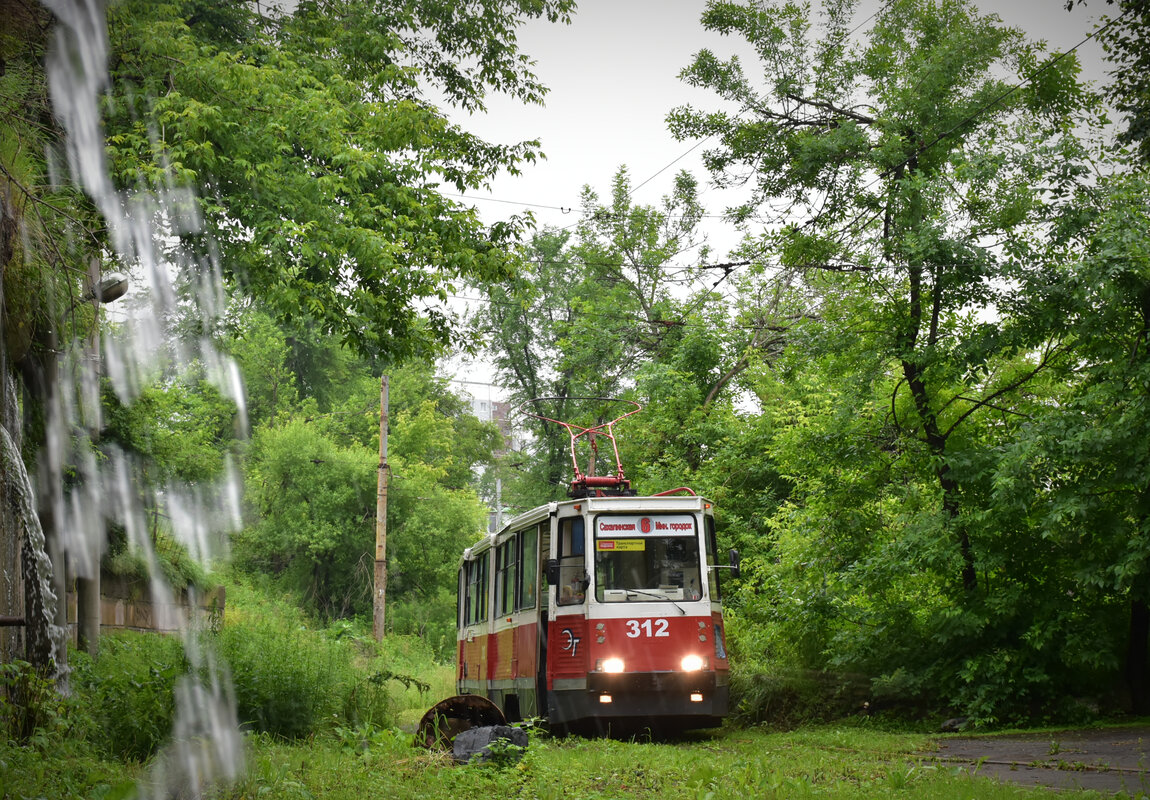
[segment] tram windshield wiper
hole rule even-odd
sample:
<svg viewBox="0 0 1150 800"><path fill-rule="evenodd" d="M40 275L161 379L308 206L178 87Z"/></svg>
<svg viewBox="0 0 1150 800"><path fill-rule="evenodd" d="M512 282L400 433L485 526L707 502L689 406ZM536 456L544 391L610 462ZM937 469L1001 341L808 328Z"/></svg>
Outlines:
<svg viewBox="0 0 1150 800"><path fill-rule="evenodd" d="M626 590L628 597L633 593L652 597L656 599L670 602L680 611L681 615L686 615L686 611L674 600L666 594L647 590L627 588Z"/></svg>

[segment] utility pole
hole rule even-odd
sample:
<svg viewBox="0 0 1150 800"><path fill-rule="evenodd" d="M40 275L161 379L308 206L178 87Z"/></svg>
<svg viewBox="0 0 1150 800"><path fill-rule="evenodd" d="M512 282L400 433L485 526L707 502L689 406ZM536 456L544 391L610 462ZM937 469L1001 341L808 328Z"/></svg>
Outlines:
<svg viewBox="0 0 1150 800"><path fill-rule="evenodd" d="M381 379L380 424L380 459L377 483L376 546L374 571L373 616L373 633L376 641L382 641L385 633L385 606L387 575L386 570L386 535L387 503L389 468L387 461L389 378L384 374Z"/></svg>

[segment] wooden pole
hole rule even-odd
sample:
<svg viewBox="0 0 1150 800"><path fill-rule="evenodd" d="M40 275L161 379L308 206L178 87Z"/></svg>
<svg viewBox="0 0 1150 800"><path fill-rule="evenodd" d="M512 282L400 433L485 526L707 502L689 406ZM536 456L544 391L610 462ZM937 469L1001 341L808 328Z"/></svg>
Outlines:
<svg viewBox="0 0 1150 800"><path fill-rule="evenodd" d="M373 633L376 641L382 641L385 633L385 606L387 575L386 570L386 528L389 467L387 460L389 386L388 375L383 375L381 379L380 424L380 459L377 483L376 546L374 569L373 617Z"/></svg>

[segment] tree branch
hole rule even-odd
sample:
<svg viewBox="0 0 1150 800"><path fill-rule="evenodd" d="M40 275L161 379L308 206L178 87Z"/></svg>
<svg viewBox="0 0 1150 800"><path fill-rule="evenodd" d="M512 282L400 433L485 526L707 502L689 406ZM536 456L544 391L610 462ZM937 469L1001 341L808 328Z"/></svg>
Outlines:
<svg viewBox="0 0 1150 800"><path fill-rule="evenodd" d="M948 437L963 421L976 411L984 407L997 408L992 401L1026 383L1048 366L1053 357L1064 349L1059 345L1054 345L1044 353L1041 359L1034 369L1021 376L1017 379L1001 387L986 397L980 400L972 400L968 398L960 398L972 403L971 408L961 414L949 427L944 434L944 438Z"/></svg>
<svg viewBox="0 0 1150 800"><path fill-rule="evenodd" d="M874 118L846 109L839 108L828 102L814 100L790 93L784 96L802 105L807 105L827 111L840 117L851 119L866 125L873 125L876 121ZM832 123L826 124L837 124L837 119Z"/></svg>

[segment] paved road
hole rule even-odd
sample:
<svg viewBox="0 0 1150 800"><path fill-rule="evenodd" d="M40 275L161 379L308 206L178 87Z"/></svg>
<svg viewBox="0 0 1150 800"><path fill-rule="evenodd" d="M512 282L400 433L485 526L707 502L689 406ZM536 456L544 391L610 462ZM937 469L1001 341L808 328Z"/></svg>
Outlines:
<svg viewBox="0 0 1150 800"><path fill-rule="evenodd" d="M1090 789L1106 793L1126 792L1133 797L1150 796L1150 727L1140 726L1091 730L1076 730L1036 734L951 738L939 739L939 750L929 756L942 761L965 764L977 774L1019 784L1067 789Z"/></svg>

